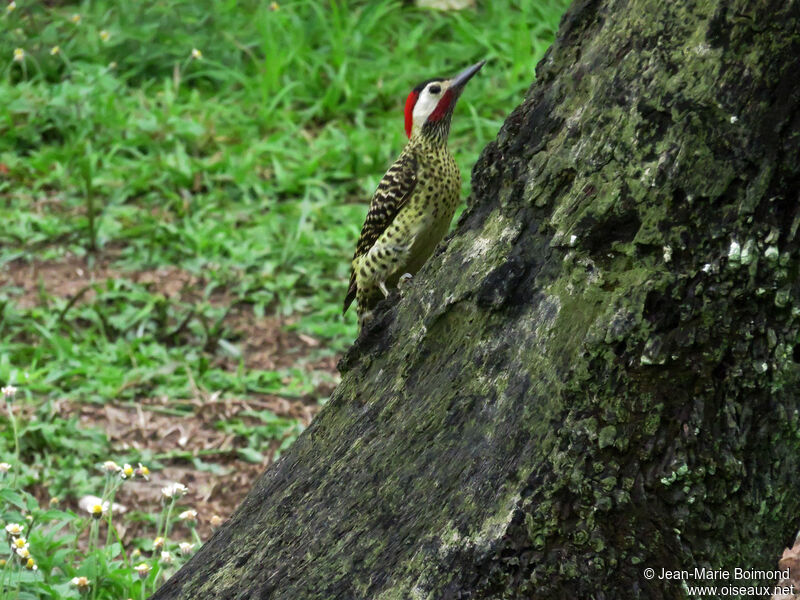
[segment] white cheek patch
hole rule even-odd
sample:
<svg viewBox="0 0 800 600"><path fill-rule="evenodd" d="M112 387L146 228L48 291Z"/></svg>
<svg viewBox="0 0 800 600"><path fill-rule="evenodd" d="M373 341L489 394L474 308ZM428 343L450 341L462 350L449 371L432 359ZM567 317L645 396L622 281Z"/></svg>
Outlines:
<svg viewBox="0 0 800 600"><path fill-rule="evenodd" d="M427 119L436 107L443 94L433 95L432 96L426 87L422 92L414 107L412 114L413 118L413 126L414 130L420 129Z"/></svg>

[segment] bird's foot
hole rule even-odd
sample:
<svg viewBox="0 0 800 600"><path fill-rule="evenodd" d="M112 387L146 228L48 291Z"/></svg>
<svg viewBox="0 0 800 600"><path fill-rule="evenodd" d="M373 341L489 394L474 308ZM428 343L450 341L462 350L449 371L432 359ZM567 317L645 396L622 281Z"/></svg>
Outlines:
<svg viewBox="0 0 800 600"><path fill-rule="evenodd" d="M359 332L362 332L372 321L374 317L373 311L369 310L359 314L359 320L358 318L359 326Z"/></svg>
<svg viewBox="0 0 800 600"><path fill-rule="evenodd" d="M384 295L385 298L388 298L390 294L388 290L384 281L381 281L378 286L380 290Z"/></svg>
<svg viewBox="0 0 800 600"><path fill-rule="evenodd" d="M413 276L409 273L405 273L398 279L397 287L402 296L405 293L413 278Z"/></svg>

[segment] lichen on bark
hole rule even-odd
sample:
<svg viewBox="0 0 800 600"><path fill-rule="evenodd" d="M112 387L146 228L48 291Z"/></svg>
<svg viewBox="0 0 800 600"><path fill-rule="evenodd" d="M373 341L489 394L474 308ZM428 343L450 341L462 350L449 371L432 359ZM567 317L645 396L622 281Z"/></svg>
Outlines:
<svg viewBox="0 0 800 600"><path fill-rule="evenodd" d="M279 462L266 472L231 519L155 598L680 598L685 594L679 583L644 579L643 568L772 568L800 513L797 392L800 375L799 243L800 137L800 6L797 2L590 0L576 2L562 21L557 40L537 69L537 80L474 167L473 196L454 234L419 273L405 299L380 306L377 318L342 361L344 377L325 409Z"/></svg>

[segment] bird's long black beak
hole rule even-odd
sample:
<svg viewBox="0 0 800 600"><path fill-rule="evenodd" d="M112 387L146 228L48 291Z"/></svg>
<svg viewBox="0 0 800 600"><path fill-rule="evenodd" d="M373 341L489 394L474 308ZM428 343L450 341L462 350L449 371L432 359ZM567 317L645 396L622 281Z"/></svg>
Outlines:
<svg viewBox="0 0 800 600"><path fill-rule="evenodd" d="M483 67L487 60L482 60L482 61L463 70L452 79L449 88L452 89L462 89L470 79Z"/></svg>

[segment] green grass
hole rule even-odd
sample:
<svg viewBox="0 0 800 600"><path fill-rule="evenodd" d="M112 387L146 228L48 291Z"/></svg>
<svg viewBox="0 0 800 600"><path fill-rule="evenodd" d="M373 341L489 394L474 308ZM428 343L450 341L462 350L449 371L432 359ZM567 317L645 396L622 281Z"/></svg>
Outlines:
<svg viewBox="0 0 800 600"><path fill-rule="evenodd" d="M199 392L247 396L313 397L319 381L331 376L306 364L344 350L356 336L356 314L340 315L352 253L373 189L404 144L402 110L407 92L422 79L451 74L483 58L489 62L468 86L455 112L450 145L462 172L464 197L468 194L471 166L530 85L536 64L551 41L567 0L479 2L480 10L451 13L424 11L397 0L346 2L307 0L282 2L276 11L265 1L103 0L76 2L17 0L15 10L0 10L0 334L0 383L20 386L15 406L29 407L19 426L19 464L15 465L16 488L42 487L63 498L98 492L104 481L96 466L112 452L101 431L83 431L75 419L60 417L51 407L58 398L80 403L135 402L154 397L193 398ZM246 337L225 318L231 308L288 318L295 333L316 338L320 345L294 366L272 370L248 369L241 356ZM74 260L109 264L119 276L89 286L78 300L60 296L41 281L35 308L20 304L21 290L4 283L2 266ZM258 410L247 420L220 421L219 429L251 440L241 458L257 460L263 444L277 440L284 446L298 433L297 421ZM134 273L169 266L198 278L193 299L175 299L135 279ZM15 439L5 417L0 424L0 461L15 461ZM42 568L37 576L58 587L61 597L39 589L31 598L68 597L62 580ZM80 555L67 552L61 562L80 575ZM143 458L131 450L116 458L133 462ZM111 588L95 590L98 598L112 597Z"/></svg>

